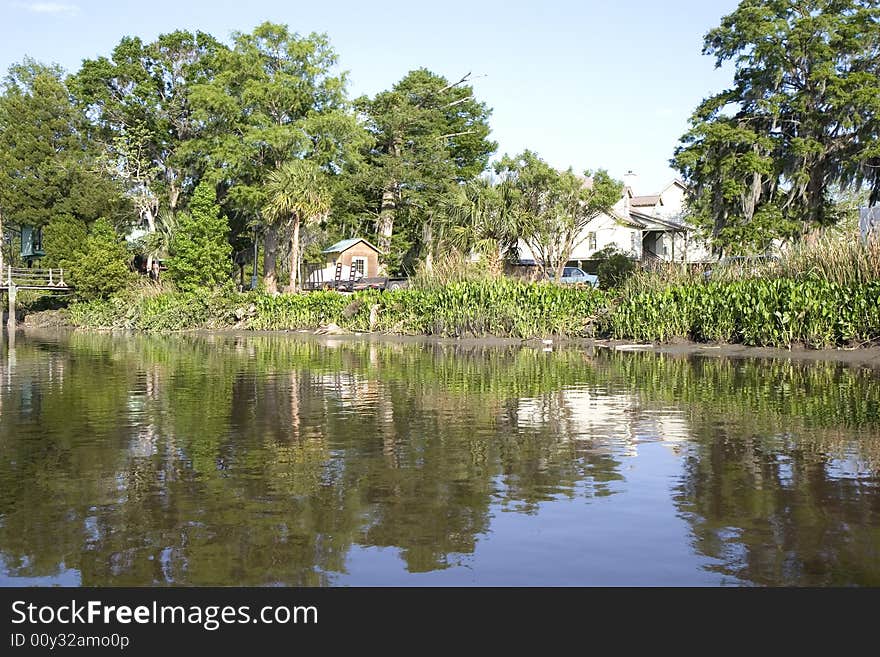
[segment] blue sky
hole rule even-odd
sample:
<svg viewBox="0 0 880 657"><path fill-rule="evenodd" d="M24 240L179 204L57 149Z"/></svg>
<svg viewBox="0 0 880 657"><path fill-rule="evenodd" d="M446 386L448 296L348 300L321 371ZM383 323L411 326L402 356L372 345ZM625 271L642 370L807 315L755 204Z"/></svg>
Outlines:
<svg viewBox="0 0 880 657"><path fill-rule="evenodd" d="M430 3L374 0L294 1L272 0L116 0L0 0L0 70L28 55L75 71L83 59L108 54L124 35L137 35L147 40L176 29L203 30L227 42L232 31L248 31L264 20L286 23L298 33L326 32L340 57L340 67L349 72L351 95L370 94L389 88L409 70L424 66L453 80L472 71L475 95L493 108L493 138L499 142L499 154L531 148L556 167L606 168L618 179L630 168L640 175L636 192L654 192L675 175L667 163L694 107L704 97L730 84L730 70L715 70L713 60L700 54L703 35L736 6L736 0L652 0L508 2L448 0Z"/></svg>

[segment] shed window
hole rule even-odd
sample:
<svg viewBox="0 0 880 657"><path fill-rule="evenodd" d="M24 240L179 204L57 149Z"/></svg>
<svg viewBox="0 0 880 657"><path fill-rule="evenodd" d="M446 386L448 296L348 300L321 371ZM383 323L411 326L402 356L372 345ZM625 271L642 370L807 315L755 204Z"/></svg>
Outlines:
<svg viewBox="0 0 880 657"><path fill-rule="evenodd" d="M356 256L352 258L352 262L351 266L354 270L358 272L363 276L367 276L367 259L364 257Z"/></svg>

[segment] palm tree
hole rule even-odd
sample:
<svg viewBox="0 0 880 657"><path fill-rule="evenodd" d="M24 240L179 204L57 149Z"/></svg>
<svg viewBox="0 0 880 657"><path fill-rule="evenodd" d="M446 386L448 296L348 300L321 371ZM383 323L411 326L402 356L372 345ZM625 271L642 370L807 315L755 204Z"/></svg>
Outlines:
<svg viewBox="0 0 880 657"><path fill-rule="evenodd" d="M147 265L149 271L153 260L162 257L167 257L171 243L178 228L178 222L176 214L169 210L163 210L158 215L154 232L147 233L143 241L146 254L148 258Z"/></svg>
<svg viewBox="0 0 880 657"><path fill-rule="evenodd" d="M478 178L458 188L457 193L446 207L446 217L449 224L446 228L446 241L465 255L478 254L488 258L490 271L500 275L505 256L516 248L517 240L519 235L517 218L511 206L509 184L505 181L495 184L486 178Z"/></svg>
<svg viewBox="0 0 880 657"><path fill-rule="evenodd" d="M299 255L300 228L302 224L319 220L330 213L331 197L324 174L318 166L307 160L295 160L285 164L268 175L267 183L268 200L262 212L267 220L267 230L277 231L281 228L290 227L292 231L290 257L290 290L298 290ZM270 289L269 274L274 284L274 271L270 271L269 252L268 247L265 256L266 260L267 288L271 293L277 289ZM272 265L274 270L275 253L271 253Z"/></svg>

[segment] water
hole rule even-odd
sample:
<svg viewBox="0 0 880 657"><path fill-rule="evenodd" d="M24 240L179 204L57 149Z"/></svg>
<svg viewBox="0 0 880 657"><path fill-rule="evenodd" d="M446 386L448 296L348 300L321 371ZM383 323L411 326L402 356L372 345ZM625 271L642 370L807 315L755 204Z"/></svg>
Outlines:
<svg viewBox="0 0 880 657"><path fill-rule="evenodd" d="M19 333L13 347L0 349L0 585L880 585L880 381L877 370L835 364L564 349L549 352L525 346L477 346L280 335L127 336Z"/></svg>

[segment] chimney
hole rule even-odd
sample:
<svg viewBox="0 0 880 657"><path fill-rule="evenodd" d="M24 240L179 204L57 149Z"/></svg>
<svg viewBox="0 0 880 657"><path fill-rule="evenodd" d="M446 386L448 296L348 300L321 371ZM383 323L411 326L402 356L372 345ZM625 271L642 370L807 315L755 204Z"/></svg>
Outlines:
<svg viewBox="0 0 880 657"><path fill-rule="evenodd" d="M628 170L623 177L624 185L633 191L633 195L636 195L636 186L638 178L637 174L633 170Z"/></svg>

